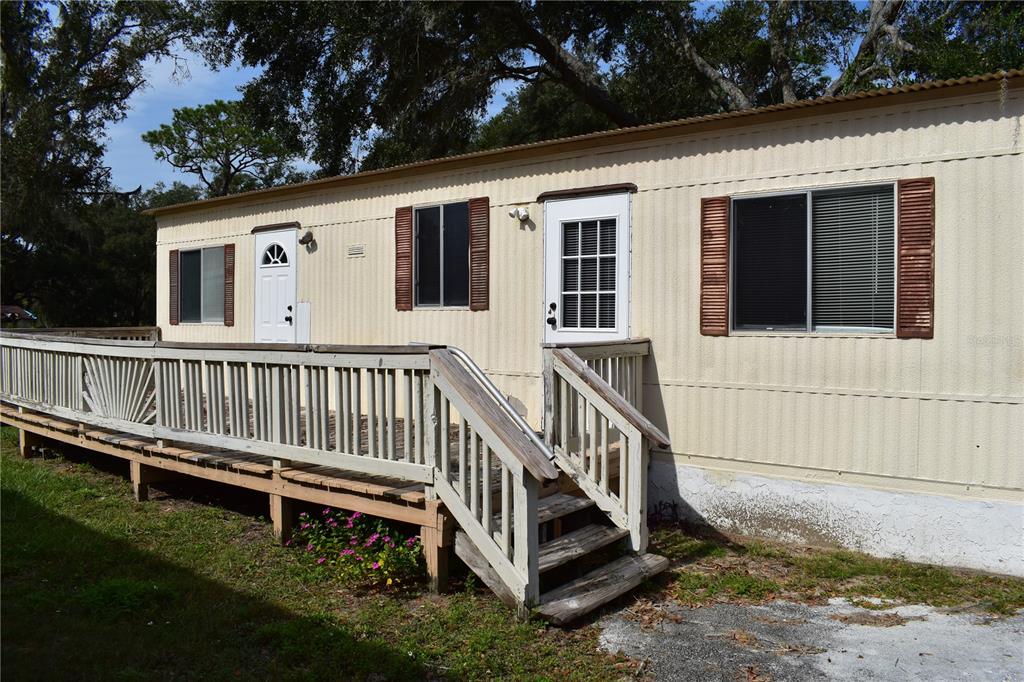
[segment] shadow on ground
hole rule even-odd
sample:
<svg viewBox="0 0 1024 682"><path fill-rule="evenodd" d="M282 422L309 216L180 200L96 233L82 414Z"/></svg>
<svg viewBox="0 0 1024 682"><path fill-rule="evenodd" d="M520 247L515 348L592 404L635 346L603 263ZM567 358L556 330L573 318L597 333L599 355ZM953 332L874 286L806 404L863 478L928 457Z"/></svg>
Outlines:
<svg viewBox="0 0 1024 682"><path fill-rule="evenodd" d="M3 543L2 659L5 679L186 679L261 678L359 679L368 677L422 679L426 672L406 657L377 642L361 641L326 617L299 616L256 595L239 592L83 525L53 513L21 493L5 489L0 508Z"/></svg>

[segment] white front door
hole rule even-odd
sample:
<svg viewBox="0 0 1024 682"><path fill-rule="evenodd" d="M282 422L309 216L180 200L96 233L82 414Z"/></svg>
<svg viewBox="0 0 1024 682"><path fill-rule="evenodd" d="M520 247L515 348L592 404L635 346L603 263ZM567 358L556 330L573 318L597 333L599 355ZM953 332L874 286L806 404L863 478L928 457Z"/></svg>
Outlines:
<svg viewBox="0 0 1024 682"><path fill-rule="evenodd" d="M295 271L296 229L260 232L254 234L255 240L255 333L254 338L257 343L294 343L296 339L296 282Z"/></svg>
<svg viewBox="0 0 1024 682"><path fill-rule="evenodd" d="M547 201L545 205L545 343L564 343L623 340L629 338L630 194L619 194Z"/></svg>

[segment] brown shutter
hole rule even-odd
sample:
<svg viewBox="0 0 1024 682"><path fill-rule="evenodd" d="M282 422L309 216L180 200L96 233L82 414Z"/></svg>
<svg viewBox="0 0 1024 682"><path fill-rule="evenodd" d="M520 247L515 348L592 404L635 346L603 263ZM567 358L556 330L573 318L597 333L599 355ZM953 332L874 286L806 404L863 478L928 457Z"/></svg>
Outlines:
<svg viewBox="0 0 1024 682"><path fill-rule="evenodd" d="M179 250L171 250L169 253L169 286L168 290L169 308L169 324L174 325L179 325Z"/></svg>
<svg viewBox="0 0 1024 682"><path fill-rule="evenodd" d="M469 199L470 280L470 291L469 304L470 310L477 311L489 310L489 197Z"/></svg>
<svg viewBox="0 0 1024 682"><path fill-rule="evenodd" d="M411 310L413 306L413 212L412 207L402 207L395 210L395 243L396 247L395 268L395 305L397 311Z"/></svg>
<svg viewBox="0 0 1024 682"><path fill-rule="evenodd" d="M717 336L727 336L729 328L729 216L730 198L726 196L701 199L701 210L700 242L701 248L700 281L700 330L702 335Z"/></svg>
<svg viewBox="0 0 1024 682"><path fill-rule="evenodd" d="M935 215L934 178L899 180L898 187L898 254L897 277L896 334L899 338L932 338L934 323L934 239Z"/></svg>
<svg viewBox="0 0 1024 682"><path fill-rule="evenodd" d="M224 325L229 327L234 326L235 265L235 243L224 245Z"/></svg>

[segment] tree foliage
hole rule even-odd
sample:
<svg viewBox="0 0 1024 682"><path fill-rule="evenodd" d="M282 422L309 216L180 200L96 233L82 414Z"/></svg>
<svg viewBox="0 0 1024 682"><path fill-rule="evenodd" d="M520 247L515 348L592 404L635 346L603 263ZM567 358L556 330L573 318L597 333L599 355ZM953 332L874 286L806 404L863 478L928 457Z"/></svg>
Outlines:
<svg viewBox="0 0 1024 682"><path fill-rule="evenodd" d="M552 137L564 131L579 132L835 94L922 78L969 74L1024 65L1023 24L1020 4L886 0L825 2L733 0L712 5L690 2L602 2L562 3L521 0L503 3L305 2L202 4L205 51L212 60L265 66L265 71L245 88L245 99L265 124L300 131L325 175L379 167L514 141ZM481 125L487 103L501 84L520 84L504 112Z"/></svg>
<svg viewBox="0 0 1024 682"><path fill-rule="evenodd" d="M286 141L273 131L262 128L241 102L217 100L207 105L174 109L172 122L143 134L142 139L153 148L156 159L166 161L179 170L196 175L206 188L209 196L222 196L235 192L272 186L293 178L294 172L289 164L299 155L297 140Z"/></svg>
<svg viewBox="0 0 1024 682"><path fill-rule="evenodd" d="M130 97L144 85L143 61L152 58L174 58L173 46L188 34L188 25L176 5L160 2L112 2L89 0L81 2L0 2L0 41L2 45L2 164L0 172L0 253L4 302L20 303L41 314L45 322L56 324L134 323L152 319L152 302L138 299L146 293L125 268L152 270L152 221L136 215L111 198L109 171L103 164L105 126L124 117Z"/></svg>

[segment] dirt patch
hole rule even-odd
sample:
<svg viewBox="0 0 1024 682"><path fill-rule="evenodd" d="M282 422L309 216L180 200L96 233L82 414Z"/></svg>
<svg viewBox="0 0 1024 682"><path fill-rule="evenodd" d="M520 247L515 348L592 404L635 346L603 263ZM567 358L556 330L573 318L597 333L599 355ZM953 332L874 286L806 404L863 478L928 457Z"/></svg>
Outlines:
<svg viewBox="0 0 1024 682"><path fill-rule="evenodd" d="M843 623L879 627L890 627L901 626L912 620L925 620L920 616L914 616L906 617L894 612L879 613L867 612L856 612L849 614L833 614L829 618Z"/></svg>

